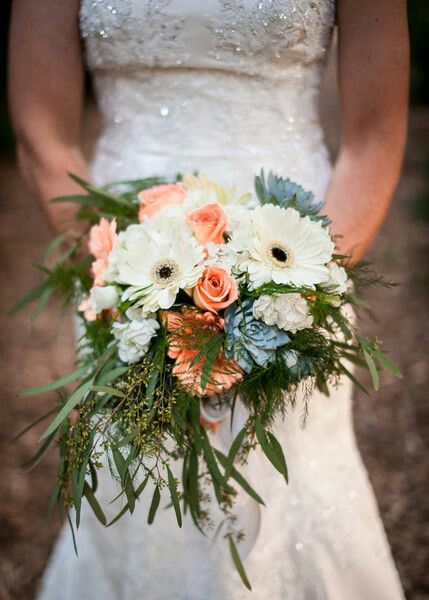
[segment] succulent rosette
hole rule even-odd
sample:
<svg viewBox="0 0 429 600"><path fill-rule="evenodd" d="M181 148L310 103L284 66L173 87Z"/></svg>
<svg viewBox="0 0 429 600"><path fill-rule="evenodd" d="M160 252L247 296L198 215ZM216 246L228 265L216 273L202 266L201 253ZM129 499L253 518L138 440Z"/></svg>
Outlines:
<svg viewBox="0 0 429 600"><path fill-rule="evenodd" d="M233 523L235 487L240 486L258 502L263 501L239 471L257 444L272 464L287 479L286 458L270 426L298 401L299 383L305 385L304 403L313 385L327 393L341 375L356 381L348 366L350 361L367 366L377 389L381 365L400 375L382 351L378 340L371 341L359 335L346 307L362 305L354 291L365 281L379 281L366 266L350 268L345 257L336 255L328 220L312 194L290 180L261 172L255 179L255 193L238 194L233 186L227 187L202 175L186 175L171 180L155 177L124 182L96 188L73 176L88 194L68 199L83 204L78 218L88 224L86 237L75 240L49 269L43 264L46 280L19 305L38 299L37 314L52 294L60 295L65 306L78 306L81 323L79 369L44 389L58 389L77 380L79 384L68 399L61 395L58 412L42 436L43 452L56 441L60 456L58 482L52 502L75 507L75 520L79 525L82 496L86 496L100 521L106 525L106 516L95 497L97 469L110 468L127 502L114 520L131 511L149 480L154 486L148 521L153 521L163 487L168 489L179 526L185 509L199 529L209 529L210 519L200 503L208 480L227 523ZM247 420L227 454L220 452L214 435L232 415L238 398L247 410ZM236 562L236 532L230 528L227 534ZM179 460L181 479L174 478L172 467ZM64 248L64 238L60 238L50 248Z"/></svg>
<svg viewBox="0 0 429 600"><path fill-rule="evenodd" d="M240 305L235 303L228 308L225 313L226 351L227 356L234 358L245 372L250 372L255 364L263 368L274 360L277 349L287 344L290 340L289 336L275 325L268 326L253 315L253 300L246 300Z"/></svg>

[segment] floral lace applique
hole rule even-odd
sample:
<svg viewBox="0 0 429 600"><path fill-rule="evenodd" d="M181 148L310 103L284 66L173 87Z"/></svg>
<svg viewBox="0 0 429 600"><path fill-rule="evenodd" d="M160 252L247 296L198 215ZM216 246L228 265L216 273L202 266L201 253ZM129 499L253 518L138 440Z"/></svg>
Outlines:
<svg viewBox="0 0 429 600"><path fill-rule="evenodd" d="M329 44L331 28L334 22L335 8L334 0L315 1L279 0L257 0L250 9L243 0L220 0L221 8L221 18L213 18L207 25L215 37L214 47L209 53L218 60L227 60L229 55L266 59L280 59L286 50L300 44L308 46L309 58L324 54Z"/></svg>

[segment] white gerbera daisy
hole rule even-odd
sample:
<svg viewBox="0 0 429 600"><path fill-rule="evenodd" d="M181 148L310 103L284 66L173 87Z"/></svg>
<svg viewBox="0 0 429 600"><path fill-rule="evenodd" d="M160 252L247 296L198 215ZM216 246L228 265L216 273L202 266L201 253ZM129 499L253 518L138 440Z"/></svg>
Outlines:
<svg viewBox="0 0 429 600"><path fill-rule="evenodd" d="M117 283L129 286L121 297L123 301L130 300L142 308L142 314L152 313L160 308L166 309L171 307L179 290L194 286L202 274L205 256L203 247L191 236L185 237L173 230L160 232L158 228L151 229L140 226L139 233L135 229L131 229L130 240L127 236L128 229L119 243L120 249L114 254L114 269Z"/></svg>
<svg viewBox="0 0 429 600"><path fill-rule="evenodd" d="M240 269L247 272L253 289L271 281L280 284L287 284L312 288L316 284L327 280L328 276L327 262L331 259L334 245L327 230L318 222L313 221L308 217L301 217L297 210L290 208L282 208L268 203L249 212L248 219L242 222L238 229L233 233L231 241L232 247L241 254Z"/></svg>

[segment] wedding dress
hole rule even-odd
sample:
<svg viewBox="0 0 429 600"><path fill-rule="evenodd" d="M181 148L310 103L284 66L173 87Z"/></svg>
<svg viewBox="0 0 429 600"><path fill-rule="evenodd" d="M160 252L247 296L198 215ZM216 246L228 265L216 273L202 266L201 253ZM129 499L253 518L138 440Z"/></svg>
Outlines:
<svg viewBox="0 0 429 600"><path fill-rule="evenodd" d="M104 124L92 166L92 177L97 184L153 175L171 175L198 170L226 184L237 183L241 192L253 189L253 177L262 167L295 180L323 199L332 172L317 112L320 81L335 19L334 0L83 0L80 19L88 67L92 73ZM310 417L303 430L299 407L276 425L276 434L283 446L290 472L289 486L260 453L255 453L246 468L246 476L264 499L266 508L240 494L236 509L246 535L240 549L253 591L246 590L234 569L225 540L205 538L188 519L179 530L172 509L159 510L153 526L147 525L149 493L140 501L133 516L125 516L108 530L100 525L89 508L85 508L77 537L79 559L75 556L70 530L63 529L42 582L39 600L244 600L396 600L404 597L369 482L354 439L351 412L351 384L346 380L327 397L315 392L310 401ZM100 493L104 506L118 493L106 468L101 476ZM226 447L244 415L236 414L232 433L227 422L213 438L213 443ZM108 507L109 519L117 513L118 505Z"/></svg>

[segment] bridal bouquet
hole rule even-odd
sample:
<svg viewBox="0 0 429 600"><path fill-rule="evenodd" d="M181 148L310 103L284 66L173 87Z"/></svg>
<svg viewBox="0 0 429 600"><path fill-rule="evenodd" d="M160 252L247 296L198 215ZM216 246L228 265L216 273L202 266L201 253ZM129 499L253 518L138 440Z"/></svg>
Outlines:
<svg viewBox="0 0 429 600"><path fill-rule="evenodd" d="M153 522L164 487L168 491L179 527L184 513L188 511L196 526L205 532L211 521L204 502L203 486L210 485L224 516L224 531L235 563L247 586L247 580L235 545L242 532L234 531L233 508L237 485L259 502L264 502L239 470L258 445L272 466L288 480L286 458L270 426L301 398L304 418L313 386L326 393L345 374L359 385L347 365L351 362L368 367L377 390L380 365L399 375L396 368L381 351L379 342L360 337L345 305L362 306L354 291L360 283L378 282L366 265L349 269L346 257L335 254L328 219L320 214L323 205L314 203L314 195L288 179L262 173L254 179L256 194L237 195L202 176L187 175L170 182L155 178L117 183L98 189L73 176L87 193L53 200L80 203L79 219L87 224L87 234L70 241L63 235L52 242L46 254L58 256L53 266L40 265L46 279L21 302L18 308L37 299L36 314L42 310L53 293L62 297L65 305L77 306L82 319L78 370L55 382L23 393L32 394L58 390L57 414L41 437L39 449L31 463L32 467L54 443L59 451L58 477L50 505L74 506L76 526L80 520L82 497L86 498L102 524L111 525L134 506L149 482L153 487L148 509L148 522ZM124 499L122 510L109 523L97 498L97 471L107 463ZM226 407L232 416L238 397L247 409L248 418L226 455L216 445L215 429L229 426ZM78 382L71 396L65 390L65 385Z"/></svg>

